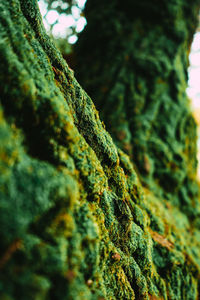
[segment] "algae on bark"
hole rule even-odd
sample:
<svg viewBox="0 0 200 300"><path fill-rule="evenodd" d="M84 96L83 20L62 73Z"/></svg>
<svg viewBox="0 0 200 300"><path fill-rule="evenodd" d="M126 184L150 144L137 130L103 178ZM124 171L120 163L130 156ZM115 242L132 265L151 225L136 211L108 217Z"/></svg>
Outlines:
<svg viewBox="0 0 200 300"><path fill-rule="evenodd" d="M197 299L200 265L199 247L200 247L198 223L190 220L191 214L187 213L172 202L166 202L148 187L141 185L133 165L127 155L114 144L112 139L102 123L91 99L77 82L68 66L44 30L36 0L12 0L0 2L0 98L1 102L0 127L0 236L1 240L0 253L0 299L40 300L47 299L175 299ZM199 211L198 197L194 196L193 206L188 204L192 212ZM188 151L186 155L191 155L191 161L195 160L195 151ZM183 110L187 112L187 106L183 103ZM195 168L190 172L195 178ZM186 194L188 189L186 184L180 184L185 186Z"/></svg>

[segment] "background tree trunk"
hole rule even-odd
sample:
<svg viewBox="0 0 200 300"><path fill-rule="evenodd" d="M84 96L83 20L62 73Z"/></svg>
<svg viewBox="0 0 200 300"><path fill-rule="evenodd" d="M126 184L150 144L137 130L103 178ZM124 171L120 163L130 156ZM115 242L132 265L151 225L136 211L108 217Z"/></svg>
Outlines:
<svg viewBox="0 0 200 300"><path fill-rule="evenodd" d="M193 118L186 93L187 81L188 55L193 36L197 26L199 1L192 1L192 4L185 0L177 1L146 1L128 1L124 6L117 0L105 1L96 1L88 0L85 12L88 23L86 30L82 33L76 46L77 60L76 77L94 100L100 112L101 117L104 121L116 144L130 156L136 167L144 184L158 195L168 200L182 210L192 219L199 214L200 210L193 210L194 206L198 205L197 186L194 181L197 163L196 154L196 125Z"/></svg>
<svg viewBox="0 0 200 300"><path fill-rule="evenodd" d="M135 92L129 116L126 111L127 122L122 129L131 147L126 147L115 138L120 147L129 153L143 175L141 164L145 162L147 176L141 179L148 184L148 188L141 185L132 163L127 155L116 146L100 120L94 104L77 82L73 74L45 32L42 23L36 0L13 0L0 2L0 98L1 102L0 129L0 202L0 236L1 240L0 255L0 299L40 300L49 299L197 299L200 261L199 252L200 242L197 218L199 207L195 177L195 143L191 140L194 136L195 126L187 107L187 102L183 89L185 78L178 75L183 76L186 63L180 60L191 39L192 30L189 25L179 50L175 55L177 64L170 65L170 70L166 69L165 62L166 56L160 56L158 61L144 52L144 59L138 57L138 64L143 63L146 71L146 60L150 59L149 66L151 76L138 70L138 77L131 71L132 67L124 57L125 67L119 63L116 69L117 55L113 62L114 73L110 73L113 82L108 89L108 97L104 97L111 104L117 94L117 85L122 99L116 97L128 111L129 107L123 103L124 92L129 100ZM155 118L154 125L159 121L160 110L154 115L154 110L163 103L163 122L168 124L165 134L161 135L162 128L152 125L153 121L142 117L147 110L147 116ZM169 139L173 122L180 133L176 148L173 144L176 140L173 132L171 138L171 149ZM110 14L110 24L107 29L116 44L112 22L119 24ZM197 7L195 3L187 8L190 21L194 19L194 12ZM161 169L167 168L166 182L171 181L172 190L164 184ZM150 141L148 146L147 131L148 126L152 127L151 135L155 142ZM136 108L137 97L144 100L145 109L141 107ZM140 160L139 156L143 143L147 159ZM100 68L100 57L94 55L92 62ZM108 79L99 74L101 84L107 86ZM150 40L149 32L147 40L157 42L158 29ZM163 69L159 91L158 87L159 70L163 65ZM115 13L117 3L110 1L105 7L112 6ZM185 195L189 202L185 204L178 193ZM127 15L131 10L132 2L127 1ZM181 114L185 125L178 126L176 119L181 120ZM165 103L161 95L166 95L169 108L165 107ZM135 24L134 17L130 13L129 24ZM172 101L170 95L176 96L182 93L182 99L176 98ZM98 100L105 91L101 89L96 95ZM142 29L143 19L138 19L138 26ZM144 29L151 25L144 18ZM91 13L91 19L103 15ZM160 195L170 195L166 202ZM98 75L89 62L92 74ZM189 142L184 148L183 137ZM129 39L132 39L133 31L131 26ZM183 2L179 1L177 5L182 9ZM155 151L159 152L161 156L156 159ZM165 48L161 50L162 55L169 50ZM129 65L130 73L126 79L127 69ZM93 3L88 2L88 11ZM125 118L123 107L121 118ZM180 113L177 118L175 107ZM168 84L170 75L172 86ZM114 125L110 121L109 130ZM100 108L108 106L105 102ZM128 47L129 43L125 42L124 47ZM91 38L90 47L94 46ZM121 127L116 124L116 131ZM115 111L118 116L118 105ZM146 102L146 94L150 100ZM139 99L138 105L143 105ZM161 180L156 184L156 178Z"/></svg>

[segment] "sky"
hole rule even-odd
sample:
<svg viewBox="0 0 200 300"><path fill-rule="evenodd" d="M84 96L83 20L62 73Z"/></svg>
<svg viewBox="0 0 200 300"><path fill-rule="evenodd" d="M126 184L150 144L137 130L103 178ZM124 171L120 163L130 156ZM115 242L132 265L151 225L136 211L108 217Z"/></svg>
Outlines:
<svg viewBox="0 0 200 300"><path fill-rule="evenodd" d="M50 25L56 23L53 27L52 32L53 36L57 38L64 38L72 33L71 26L75 27L78 33L82 31L87 23L85 18L81 15L81 13L84 7L86 0L79 0L77 1L78 5L78 7L72 7L72 15L60 14L55 10L52 10L47 13L47 5L44 0L39 0L38 4L43 18L44 25L47 31L51 30L50 29ZM77 36L75 35L71 35L68 39L69 44L74 44L77 40ZM68 7L68 3L64 3L62 8L64 9ZM55 1L54 9L55 7L56 9L56 6L59 2L60 1Z"/></svg>
<svg viewBox="0 0 200 300"><path fill-rule="evenodd" d="M72 32L71 26L75 27L76 32L81 32L84 28L87 22L85 18L81 14L82 10L84 7L86 0L77 0L78 7L72 7L72 15L60 14L55 10L47 11L47 5L43 0L39 0L38 2L43 19L44 25L48 33L50 30L50 25L56 23L53 27L52 32L53 36L57 38L63 38L69 35L68 42L73 45L77 40L77 36L74 34ZM198 129L198 162L199 160L198 175L200 181L200 32L197 32L194 36L193 42L191 46L191 49L189 57L190 65L188 69L188 76L189 78L188 83L187 94L190 100L192 110L194 113L195 118L199 126ZM67 8L68 4L63 4L63 9ZM59 1L55 1L54 9L59 2Z"/></svg>
<svg viewBox="0 0 200 300"><path fill-rule="evenodd" d="M197 32L194 36L193 42L191 47L191 51L189 57L190 62L190 66L188 70L188 74L189 76L187 92L188 95L191 100L193 109L200 109L200 32Z"/></svg>
<svg viewBox="0 0 200 300"><path fill-rule="evenodd" d="M200 32L197 32L194 36L193 42L191 47L191 51L189 56L190 66L188 70L188 76L189 76L187 92L188 96L190 99L193 112L198 125L198 143L197 141L198 152L197 156L198 162L198 178L200 182Z"/></svg>

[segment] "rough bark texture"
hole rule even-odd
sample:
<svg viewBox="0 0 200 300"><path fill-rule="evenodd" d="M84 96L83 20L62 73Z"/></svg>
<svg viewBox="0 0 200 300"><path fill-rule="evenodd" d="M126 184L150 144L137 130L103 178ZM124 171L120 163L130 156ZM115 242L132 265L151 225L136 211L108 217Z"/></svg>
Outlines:
<svg viewBox="0 0 200 300"><path fill-rule="evenodd" d="M13 0L0 2L0 98L1 102L0 127L0 240L0 300L84 299L198 299L198 286L200 270L199 237L198 222L192 222L189 217L196 215L199 210L198 197L190 192L190 201L184 209L179 209L179 203L166 201L151 188L142 186L128 156L114 144L112 139L105 129L91 100L77 82L67 64L44 31L36 0ZM187 144L184 157L178 152L181 158L190 159L190 173L185 173L182 164L180 174L184 173L184 179L191 182L189 174L195 178L195 142L191 142L191 151ZM188 115L188 128L194 128L194 121L188 112L185 95L180 106L179 99L173 100L184 116ZM137 80L145 86L135 90L136 95L144 92L147 80L142 81L142 71ZM141 128L135 125L142 140L147 141L145 127ZM189 142L194 135L194 131L184 133ZM170 89L167 82L161 84L161 90ZM178 185L184 187L187 195L189 187L183 182ZM152 162L159 161L162 165L165 157L155 160L152 155ZM158 134L157 139L161 145L166 145ZM119 65L116 74L123 72L124 68ZM177 65L182 76L182 64ZM123 98L123 83L119 90ZM152 98L157 91L152 86ZM174 108L169 98L169 108ZM173 172L168 173L169 178L173 178ZM116 86L112 91L116 96ZM175 155L172 149L169 155ZM177 82L178 87L183 82ZM194 178L192 185L196 186ZM174 86L174 91L179 88Z"/></svg>
<svg viewBox="0 0 200 300"><path fill-rule="evenodd" d="M105 1L96 1L88 0L85 13L89 25L80 37L76 50L78 63L76 72L80 82L92 98L100 111L100 115L116 144L130 156L137 168L143 182L146 185L158 195L165 198L178 207L191 218L199 215L200 211L192 209L198 202L197 192L198 188L194 181L194 175L196 171L196 125L193 119L186 94L187 80L188 56L190 46L197 24L199 1L176 0L148 1L127 1L126 5L122 5L119 0Z"/></svg>

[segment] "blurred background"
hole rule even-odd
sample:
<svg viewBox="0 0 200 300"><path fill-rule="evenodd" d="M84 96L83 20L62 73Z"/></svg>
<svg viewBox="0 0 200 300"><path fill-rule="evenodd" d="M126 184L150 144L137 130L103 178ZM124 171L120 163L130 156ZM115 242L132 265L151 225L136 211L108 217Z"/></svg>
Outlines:
<svg viewBox="0 0 200 300"><path fill-rule="evenodd" d="M44 25L49 35L52 37L64 56L68 55L72 52L73 46L78 39L78 34L83 30L87 23L86 19L84 16L84 10L85 4L87 0L38 0L39 7L43 18ZM198 125L198 178L200 182L200 26L199 26L194 36L189 56L189 60L190 64L188 70L188 84L187 93L191 103L191 107L195 118Z"/></svg>

